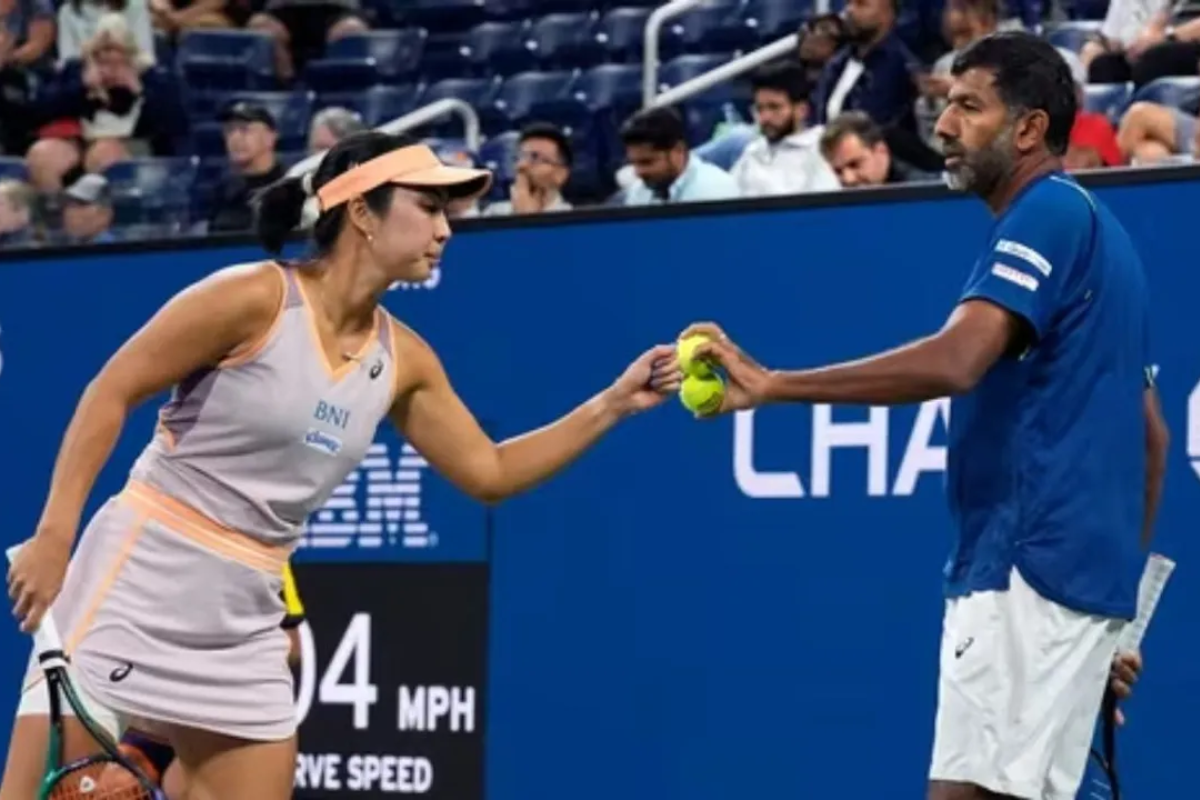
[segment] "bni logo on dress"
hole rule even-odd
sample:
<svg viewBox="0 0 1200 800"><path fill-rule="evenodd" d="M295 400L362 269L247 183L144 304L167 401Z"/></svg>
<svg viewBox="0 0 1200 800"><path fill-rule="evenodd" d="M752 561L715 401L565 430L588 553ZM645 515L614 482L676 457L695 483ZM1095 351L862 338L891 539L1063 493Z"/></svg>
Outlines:
<svg viewBox="0 0 1200 800"><path fill-rule="evenodd" d="M422 476L429 463L409 444L402 444L397 455L386 443L374 442L363 460L337 488L323 507L310 517L300 543L301 548L330 549L399 547L421 549L437 547L438 534L430 530L422 515Z"/></svg>

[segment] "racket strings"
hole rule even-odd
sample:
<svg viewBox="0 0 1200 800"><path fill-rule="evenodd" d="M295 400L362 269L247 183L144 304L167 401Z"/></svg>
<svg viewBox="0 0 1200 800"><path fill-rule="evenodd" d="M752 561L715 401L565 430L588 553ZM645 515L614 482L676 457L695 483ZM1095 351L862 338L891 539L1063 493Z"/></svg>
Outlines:
<svg viewBox="0 0 1200 800"><path fill-rule="evenodd" d="M45 800L162 800L162 795L143 786L137 776L119 763L109 762L92 762L70 769L58 776Z"/></svg>

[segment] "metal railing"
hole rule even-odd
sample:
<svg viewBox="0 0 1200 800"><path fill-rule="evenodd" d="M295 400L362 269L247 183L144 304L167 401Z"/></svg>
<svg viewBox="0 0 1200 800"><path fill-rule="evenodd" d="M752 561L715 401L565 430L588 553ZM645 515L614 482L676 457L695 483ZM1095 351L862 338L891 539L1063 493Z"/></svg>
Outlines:
<svg viewBox="0 0 1200 800"><path fill-rule="evenodd" d="M716 85L732 79L755 69L761 65L795 52L799 38L797 34L791 34L675 86L652 98L646 103L647 107L656 107L674 104L706 91Z"/></svg>
<svg viewBox="0 0 1200 800"><path fill-rule="evenodd" d="M675 0L655 9L648 18L644 34L643 81L643 107L651 107L657 93L657 74L659 63L659 39L662 27L671 19L703 4L707 0Z"/></svg>
<svg viewBox="0 0 1200 800"><path fill-rule="evenodd" d="M390 134L398 134L408 131L449 115L458 115L463 121L465 143L470 151L477 152L481 143L481 133L479 117L474 108L463 100L455 98L444 98L419 108L401 117L379 126L376 130ZM295 164L287 173L290 177L299 176L316 168L327 151L322 151Z"/></svg>

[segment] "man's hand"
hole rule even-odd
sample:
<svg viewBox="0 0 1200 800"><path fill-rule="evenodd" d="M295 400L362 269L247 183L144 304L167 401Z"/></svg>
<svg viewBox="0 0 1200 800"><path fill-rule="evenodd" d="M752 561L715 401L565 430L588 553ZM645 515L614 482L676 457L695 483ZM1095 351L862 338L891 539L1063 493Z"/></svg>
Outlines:
<svg viewBox="0 0 1200 800"><path fill-rule="evenodd" d="M680 340L694 335L705 336L708 340L697 347L694 357L715 363L726 372L726 390L723 402L719 409L705 416L710 416L754 408L767 401L770 372L762 367L737 346L715 323L693 323L678 336Z"/></svg>
<svg viewBox="0 0 1200 800"><path fill-rule="evenodd" d="M1143 663L1139 652L1120 652L1113 659L1110 676L1110 688L1120 701L1131 696L1133 686L1137 681L1143 669ZM1116 721L1118 725L1124 725L1126 720L1122 711L1118 708L1116 712Z"/></svg>

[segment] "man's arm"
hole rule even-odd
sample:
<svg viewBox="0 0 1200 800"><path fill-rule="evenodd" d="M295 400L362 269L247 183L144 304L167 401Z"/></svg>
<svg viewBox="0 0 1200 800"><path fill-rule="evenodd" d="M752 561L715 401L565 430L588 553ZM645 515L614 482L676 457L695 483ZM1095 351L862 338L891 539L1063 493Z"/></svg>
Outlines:
<svg viewBox="0 0 1200 800"><path fill-rule="evenodd" d="M885 405L917 402L970 391L991 367L1023 337L1025 328L1017 316L989 301L976 299L963 302L956 308L943 328L936 334L869 358L813 370L771 372L765 390L765 399L769 402L840 403Z"/></svg>
<svg viewBox="0 0 1200 800"><path fill-rule="evenodd" d="M1169 440L1169 432L1162 412L1157 390L1150 382L1144 392L1144 401L1146 425L1145 443L1146 451L1145 502L1144 520L1141 539L1143 549L1148 549L1152 535L1153 525L1160 502L1166 467L1166 463Z"/></svg>

